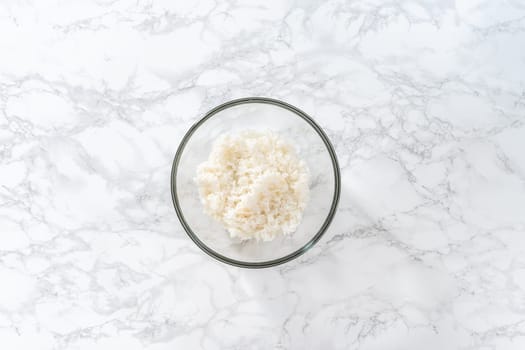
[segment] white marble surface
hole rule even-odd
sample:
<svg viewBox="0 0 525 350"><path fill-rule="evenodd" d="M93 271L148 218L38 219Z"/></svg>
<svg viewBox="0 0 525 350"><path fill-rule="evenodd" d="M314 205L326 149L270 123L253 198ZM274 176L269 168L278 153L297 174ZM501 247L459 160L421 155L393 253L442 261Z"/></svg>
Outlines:
<svg viewBox="0 0 525 350"><path fill-rule="evenodd" d="M525 6L522 0L426 1L142 1L6 1L0 4L0 335L1 349L207 349L525 349ZM324 127L336 146L342 169L342 201L333 225L316 247L297 260L270 270L245 270L224 265L203 254L185 235L173 210L169 189L169 172L176 147L188 127L210 108L232 98L255 95L283 99L309 112Z"/></svg>

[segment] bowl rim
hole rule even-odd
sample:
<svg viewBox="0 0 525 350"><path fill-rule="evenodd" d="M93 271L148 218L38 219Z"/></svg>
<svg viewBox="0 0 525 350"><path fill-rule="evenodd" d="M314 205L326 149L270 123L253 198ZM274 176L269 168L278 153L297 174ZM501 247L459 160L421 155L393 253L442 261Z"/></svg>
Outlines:
<svg viewBox="0 0 525 350"><path fill-rule="evenodd" d="M296 258L303 254L316 244L324 234L330 225L336 213L340 195L341 187L341 179L340 170L335 150L327 136L321 127L308 114L296 107L280 100L264 97L246 97L228 101L215 107L210 110L199 120L191 126L182 139L178 147L173 161L170 181L172 200L177 216L186 233L195 244L208 255L224 263L238 267L249 268L265 268L280 265ZM324 222L316 234L305 244L302 247L291 253L279 258L266 261L256 262L249 262L233 259L223 255L217 252L202 242L189 226L185 219L180 206L176 188L178 166L185 147L191 137L196 130L209 119L219 112L238 105L256 103L269 104L286 109L306 121L317 133L321 138L329 153L331 160L334 173L334 181L335 187L330 210Z"/></svg>

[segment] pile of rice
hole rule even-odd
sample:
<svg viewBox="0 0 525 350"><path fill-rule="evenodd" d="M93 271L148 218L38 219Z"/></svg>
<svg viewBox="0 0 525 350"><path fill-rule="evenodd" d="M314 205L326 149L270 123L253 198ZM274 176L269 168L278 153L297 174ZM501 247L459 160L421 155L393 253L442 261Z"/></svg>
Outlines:
<svg viewBox="0 0 525 350"><path fill-rule="evenodd" d="M300 222L309 197L309 172L305 162L298 158L293 146L273 132L244 131L237 134L228 134L220 136L214 143L208 160L199 165L196 179L201 200L206 213L222 223L232 237L244 240L252 239L270 241L280 235L287 235L295 231Z"/></svg>

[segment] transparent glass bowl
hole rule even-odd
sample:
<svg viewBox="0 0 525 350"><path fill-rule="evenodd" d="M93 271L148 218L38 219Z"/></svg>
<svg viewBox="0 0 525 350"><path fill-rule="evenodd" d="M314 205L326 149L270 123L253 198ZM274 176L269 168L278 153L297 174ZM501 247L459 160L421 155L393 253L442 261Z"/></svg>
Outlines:
<svg viewBox="0 0 525 350"><path fill-rule="evenodd" d="M253 97L230 101L212 109L200 120L190 128L180 143L173 162L171 177L171 187L172 197L176 212L183 227L189 236L203 251L222 262L241 267L258 268L274 266L291 260L303 254L319 240L329 226L335 213L340 193L340 171L334 149L323 130L305 113L292 105L274 99ZM306 162L310 171L310 199L304 212L302 222L293 234L277 238L271 242L239 241L231 239L222 224L205 214L199 195L195 180L197 166L208 158L214 141L223 133L235 132L248 129L274 131L295 145L300 158Z"/></svg>

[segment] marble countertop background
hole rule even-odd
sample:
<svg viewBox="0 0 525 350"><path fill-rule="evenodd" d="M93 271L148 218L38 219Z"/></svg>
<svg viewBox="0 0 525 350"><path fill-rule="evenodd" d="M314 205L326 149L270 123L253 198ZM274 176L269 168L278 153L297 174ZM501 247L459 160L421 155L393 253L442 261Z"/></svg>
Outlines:
<svg viewBox="0 0 525 350"><path fill-rule="evenodd" d="M3 349L127 349L362 349L471 349L525 349L525 4L521 0L277 1L6 1L0 3L0 341ZM316 247L293 262L266 270L247 270L223 265L202 253L185 235L176 217L170 197L169 176L173 155L186 129L210 108L227 100L246 96L269 96L287 101L312 114L334 142L342 170L342 196L336 220Z"/></svg>

